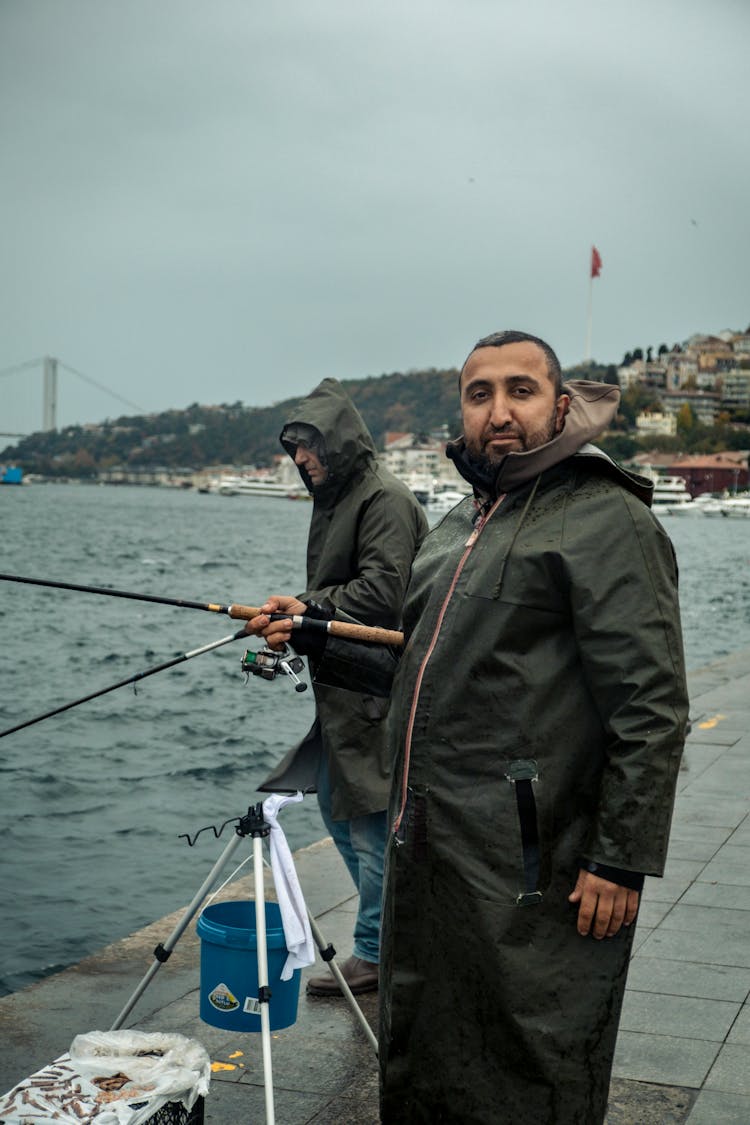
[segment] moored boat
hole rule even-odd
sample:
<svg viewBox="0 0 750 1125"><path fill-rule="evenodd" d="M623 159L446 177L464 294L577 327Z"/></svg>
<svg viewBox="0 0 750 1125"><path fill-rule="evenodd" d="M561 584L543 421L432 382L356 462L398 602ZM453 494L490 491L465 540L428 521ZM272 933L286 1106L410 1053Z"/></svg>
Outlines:
<svg viewBox="0 0 750 1125"><path fill-rule="evenodd" d="M700 514L699 509L695 505L684 478L680 476L668 475L663 475L653 472L647 472L643 475L649 476L655 485L651 509L658 516L669 515Z"/></svg>
<svg viewBox="0 0 750 1125"><path fill-rule="evenodd" d="M733 496L718 502L722 516L729 518L750 518L750 495L743 496Z"/></svg>
<svg viewBox="0 0 750 1125"><path fill-rule="evenodd" d="M224 475L219 481L216 490L220 495L234 495L261 496L294 499L305 498L310 495L303 486L283 482L270 477L256 477L237 475Z"/></svg>

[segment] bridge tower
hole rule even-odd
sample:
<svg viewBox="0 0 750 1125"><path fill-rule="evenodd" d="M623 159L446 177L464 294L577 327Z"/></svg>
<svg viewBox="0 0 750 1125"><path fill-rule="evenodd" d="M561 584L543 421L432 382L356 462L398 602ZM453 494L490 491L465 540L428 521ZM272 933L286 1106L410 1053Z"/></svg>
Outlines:
<svg viewBox="0 0 750 1125"><path fill-rule="evenodd" d="M42 427L43 431L56 430L58 359L45 355L43 362L43 418Z"/></svg>

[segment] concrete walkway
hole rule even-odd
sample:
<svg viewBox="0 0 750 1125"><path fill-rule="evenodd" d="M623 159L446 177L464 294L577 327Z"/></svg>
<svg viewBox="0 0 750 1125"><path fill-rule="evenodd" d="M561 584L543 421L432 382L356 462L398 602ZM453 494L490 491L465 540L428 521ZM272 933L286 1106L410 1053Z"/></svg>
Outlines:
<svg viewBox="0 0 750 1125"><path fill-rule="evenodd" d="M692 729L681 773L666 876L663 880L649 879L645 890L618 1041L607 1125L750 1125L750 653L744 653L691 675ZM110 1027L152 961L153 946L167 938L181 916L178 912L56 975L0 1001L0 1093L67 1050L75 1033ZM377 1060L353 1015L344 1002L306 998L303 983L315 970L304 971L297 1023L272 1035L276 1119L282 1125L377 1125ZM260 1036L231 1034L205 1025L198 1019L199 943L191 923L169 962L159 970L128 1022L142 1030L176 1031L202 1041L215 1063L205 1116L208 1125L237 1125L265 1120ZM306 898L323 931L344 957L349 954L355 906L352 884L330 841L323 841L297 853L297 868ZM359 998L372 1027L376 1022L377 995ZM248 880L240 880L223 897L244 898L252 891ZM219 854L219 844L203 848L206 872Z"/></svg>

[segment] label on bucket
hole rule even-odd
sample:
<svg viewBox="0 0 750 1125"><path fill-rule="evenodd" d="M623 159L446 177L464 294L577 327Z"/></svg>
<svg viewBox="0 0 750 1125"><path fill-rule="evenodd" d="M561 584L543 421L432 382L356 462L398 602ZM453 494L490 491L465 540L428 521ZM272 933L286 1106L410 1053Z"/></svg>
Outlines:
<svg viewBox="0 0 750 1125"><path fill-rule="evenodd" d="M211 1005L220 1012L228 1012L236 1010L239 1006L239 1001L233 994L225 983L219 983L208 995L208 999Z"/></svg>
<svg viewBox="0 0 750 1125"><path fill-rule="evenodd" d="M245 1000L243 1008L244 1013L256 1015L260 1015L262 1006L258 998L247 996Z"/></svg>

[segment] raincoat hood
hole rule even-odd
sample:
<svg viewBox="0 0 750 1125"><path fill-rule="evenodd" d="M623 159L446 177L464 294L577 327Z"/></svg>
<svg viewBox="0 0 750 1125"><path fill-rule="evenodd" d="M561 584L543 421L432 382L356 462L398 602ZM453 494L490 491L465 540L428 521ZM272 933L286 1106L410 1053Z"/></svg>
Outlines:
<svg viewBox="0 0 750 1125"><path fill-rule="evenodd" d="M315 488L315 496L336 496L343 485L376 458L376 452L372 437L363 419L339 382L328 377L296 406L280 435L281 443L289 455L294 459L298 443L303 437L297 427L311 427L319 437L311 444L329 472L326 480ZM309 475L298 465L300 475L309 491L314 491Z"/></svg>
<svg viewBox="0 0 750 1125"><path fill-rule="evenodd" d="M463 436L447 445L446 454L455 464L458 471L474 488L477 494L494 497L524 485L546 470L573 456L590 459L592 470L616 480L650 507L654 483L621 467L590 441L602 433L614 417L620 400L620 388L607 384L584 380L573 380L564 384L564 393L570 396L570 406L561 431L551 441L528 451L508 453L489 475L478 461L470 456Z"/></svg>

